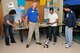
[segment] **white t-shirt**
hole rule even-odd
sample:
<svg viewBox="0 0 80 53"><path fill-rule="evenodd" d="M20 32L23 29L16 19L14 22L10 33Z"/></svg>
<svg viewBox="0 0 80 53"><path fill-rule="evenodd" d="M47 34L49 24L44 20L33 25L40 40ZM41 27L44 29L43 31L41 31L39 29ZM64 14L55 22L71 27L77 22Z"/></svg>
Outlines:
<svg viewBox="0 0 80 53"><path fill-rule="evenodd" d="M49 13L48 16L49 22L52 23L53 23L55 24L49 25L52 26L57 26L57 24L58 23L54 23L55 22L58 18L58 17L57 13L52 13L54 14Z"/></svg>

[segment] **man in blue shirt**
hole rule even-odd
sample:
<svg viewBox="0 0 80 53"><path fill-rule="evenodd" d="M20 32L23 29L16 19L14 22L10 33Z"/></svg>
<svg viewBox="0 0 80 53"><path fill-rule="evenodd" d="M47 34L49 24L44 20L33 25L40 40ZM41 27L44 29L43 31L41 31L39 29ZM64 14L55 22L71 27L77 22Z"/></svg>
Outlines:
<svg viewBox="0 0 80 53"><path fill-rule="evenodd" d="M64 5L64 11L68 12L66 13L65 24L65 31L66 43L66 48L68 48L72 46L72 41L73 29L75 27L76 23L76 17L74 12L70 9L68 4Z"/></svg>
<svg viewBox="0 0 80 53"><path fill-rule="evenodd" d="M43 44L41 42L40 44L39 37L39 33L38 20L38 10L36 9L37 5L37 2L33 1L32 3L32 7L28 9L27 13L26 14L27 19L29 22L29 29L28 38L28 42L26 46L27 49L30 45L31 40L33 32L35 31L35 36L36 34L35 38L36 36L36 44L41 45Z"/></svg>

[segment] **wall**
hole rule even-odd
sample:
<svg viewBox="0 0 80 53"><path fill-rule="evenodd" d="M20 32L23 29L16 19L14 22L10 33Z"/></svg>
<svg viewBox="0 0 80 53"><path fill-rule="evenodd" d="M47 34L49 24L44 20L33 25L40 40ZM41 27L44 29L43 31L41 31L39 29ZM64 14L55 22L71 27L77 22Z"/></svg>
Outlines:
<svg viewBox="0 0 80 53"><path fill-rule="evenodd" d="M8 7L7 6L9 2L13 2L15 6L15 8L19 7L17 5L17 0L13 1L15 0L2 0L1 3L2 1L3 13L5 15L6 15L8 11Z"/></svg>
<svg viewBox="0 0 80 53"><path fill-rule="evenodd" d="M3 25L2 27L3 23L3 17L4 19L3 15L3 11L1 1L0 3L0 35L2 35L3 34L2 30L3 32Z"/></svg>

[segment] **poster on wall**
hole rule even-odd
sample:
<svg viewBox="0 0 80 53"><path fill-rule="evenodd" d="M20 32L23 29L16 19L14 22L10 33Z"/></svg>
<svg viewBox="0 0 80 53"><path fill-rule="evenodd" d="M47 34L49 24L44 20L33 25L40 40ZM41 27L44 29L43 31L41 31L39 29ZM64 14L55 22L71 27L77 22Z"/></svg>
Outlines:
<svg viewBox="0 0 80 53"><path fill-rule="evenodd" d="M54 3L58 3L58 0L54 0Z"/></svg>
<svg viewBox="0 0 80 53"><path fill-rule="evenodd" d="M47 2L46 7L50 7L49 2Z"/></svg>
<svg viewBox="0 0 80 53"><path fill-rule="evenodd" d="M49 4L50 3L51 6L54 2L53 1L53 0L50 0Z"/></svg>
<svg viewBox="0 0 80 53"><path fill-rule="evenodd" d="M50 8L46 7L44 9L44 22L47 23L48 21L48 19L49 9Z"/></svg>
<svg viewBox="0 0 80 53"><path fill-rule="evenodd" d="M15 7L14 2L10 2L8 3L7 4L7 8L8 8L6 12L7 13L9 13L10 10L15 9Z"/></svg>
<svg viewBox="0 0 80 53"><path fill-rule="evenodd" d="M40 5L46 5L46 0L40 0Z"/></svg>
<svg viewBox="0 0 80 53"><path fill-rule="evenodd" d="M9 10L10 9L14 9L15 7L13 2L9 2L8 5Z"/></svg>
<svg viewBox="0 0 80 53"><path fill-rule="evenodd" d="M16 9L14 10L16 10L15 21L16 22L20 21L21 22L22 15L25 13L24 7L20 7Z"/></svg>
<svg viewBox="0 0 80 53"><path fill-rule="evenodd" d="M26 0L17 0L18 4L18 6L25 6L26 4Z"/></svg>
<svg viewBox="0 0 80 53"><path fill-rule="evenodd" d="M49 19L47 18L49 13L49 8L45 7L44 10L44 19Z"/></svg>

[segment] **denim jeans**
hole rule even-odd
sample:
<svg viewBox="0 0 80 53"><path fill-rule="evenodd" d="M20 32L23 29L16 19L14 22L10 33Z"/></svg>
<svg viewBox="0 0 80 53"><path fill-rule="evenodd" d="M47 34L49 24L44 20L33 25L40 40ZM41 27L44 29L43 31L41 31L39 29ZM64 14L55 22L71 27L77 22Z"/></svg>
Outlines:
<svg viewBox="0 0 80 53"><path fill-rule="evenodd" d="M53 42L57 42L57 26L49 26L49 40L52 41L52 34L54 39Z"/></svg>
<svg viewBox="0 0 80 53"><path fill-rule="evenodd" d="M9 44L9 35L12 43L13 42L15 41L13 35L12 27L10 26L2 25L4 26L4 30L5 40L5 44Z"/></svg>
<svg viewBox="0 0 80 53"><path fill-rule="evenodd" d="M72 45L72 41L73 37L72 38L73 33L73 29L68 27L69 26L65 26L65 35L66 43L71 46Z"/></svg>

